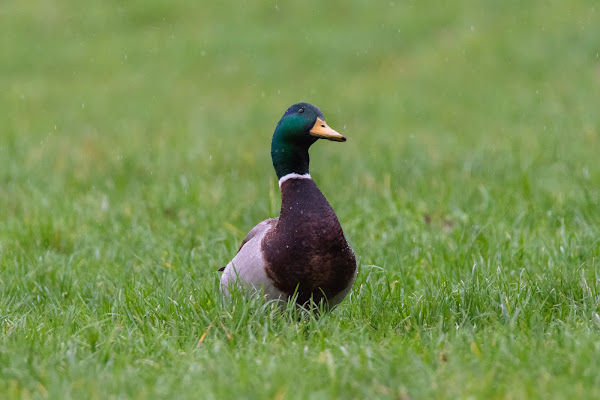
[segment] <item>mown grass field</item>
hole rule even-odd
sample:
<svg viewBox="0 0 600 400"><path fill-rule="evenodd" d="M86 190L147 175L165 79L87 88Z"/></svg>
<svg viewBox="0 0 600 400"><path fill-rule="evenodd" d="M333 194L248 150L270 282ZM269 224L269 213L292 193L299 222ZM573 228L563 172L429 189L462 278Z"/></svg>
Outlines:
<svg viewBox="0 0 600 400"><path fill-rule="evenodd" d="M0 4L0 398L71 399L319 399L342 398L437 399L596 399L600 397L600 8L596 1L497 2L337 1L271 2L99 1L25 1ZM274 126L288 106L303 99L321 107L330 125L349 137L347 143L318 142L311 150L311 173L335 209L359 260L360 272L353 292L339 308L319 319L278 312L258 302L236 297L231 304L220 301L217 269L229 262L246 232L258 222L279 213L279 192L268 152Z"/></svg>

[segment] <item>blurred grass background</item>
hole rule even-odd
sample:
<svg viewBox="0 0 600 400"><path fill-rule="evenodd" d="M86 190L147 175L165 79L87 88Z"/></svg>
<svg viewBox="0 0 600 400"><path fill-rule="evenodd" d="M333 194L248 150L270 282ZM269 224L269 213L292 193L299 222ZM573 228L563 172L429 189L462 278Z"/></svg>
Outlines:
<svg viewBox="0 0 600 400"><path fill-rule="evenodd" d="M289 397L532 398L597 397L599 384L593 365L598 349L600 146L600 9L595 1L500 2L463 0L442 4L431 1L262 2L114 1L97 2L53 1L1 2L0 13L0 390L12 397L96 398L193 397L201 390L207 397ZM229 261L246 232L258 221L278 214L279 194L269 154L271 134L286 107L301 100L321 106L329 124L349 138L347 144L319 143L311 149L311 173L336 210L359 259L361 270L354 295L327 319L289 325L270 314L236 314L217 302L215 270ZM217 322L225 329L202 349L197 340ZM299 365L306 379L300 379L293 366ZM241 337L232 348L230 336Z"/></svg>

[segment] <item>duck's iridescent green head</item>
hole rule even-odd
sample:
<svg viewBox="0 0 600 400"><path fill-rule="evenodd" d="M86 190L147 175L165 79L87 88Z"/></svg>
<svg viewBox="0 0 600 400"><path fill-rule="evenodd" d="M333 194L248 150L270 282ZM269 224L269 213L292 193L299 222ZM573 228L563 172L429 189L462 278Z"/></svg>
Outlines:
<svg viewBox="0 0 600 400"><path fill-rule="evenodd" d="M309 159L308 150L310 146L320 138L341 142L346 141L345 137L329 127L325 122L325 118L319 108L309 103L298 103L288 108L276 127L272 141L271 154L274 167L279 178L291 173L303 175L308 173L309 167Z"/></svg>

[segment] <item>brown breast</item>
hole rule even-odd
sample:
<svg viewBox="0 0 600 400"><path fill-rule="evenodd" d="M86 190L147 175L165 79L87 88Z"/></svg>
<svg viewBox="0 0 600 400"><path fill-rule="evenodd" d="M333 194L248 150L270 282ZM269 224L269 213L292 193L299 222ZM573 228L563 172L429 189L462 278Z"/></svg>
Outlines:
<svg viewBox="0 0 600 400"><path fill-rule="evenodd" d="M262 249L265 256L267 274L279 290L290 295L298 290L298 303L304 304L312 297L317 303L322 297L331 298L349 286L356 270L356 260L353 252L346 240L343 231L335 213L312 179L289 179L283 183L281 215L277 224L262 240Z"/></svg>

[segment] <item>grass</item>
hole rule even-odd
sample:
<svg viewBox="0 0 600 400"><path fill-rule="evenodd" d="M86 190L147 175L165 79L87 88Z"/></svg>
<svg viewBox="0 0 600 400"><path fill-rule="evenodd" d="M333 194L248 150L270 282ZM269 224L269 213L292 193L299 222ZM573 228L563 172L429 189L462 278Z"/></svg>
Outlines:
<svg viewBox="0 0 600 400"><path fill-rule="evenodd" d="M283 3L152 1L118 2L3 2L0 6L0 332L0 392L3 398L135 398L228 398L579 399L600 397L600 168L600 59L600 10L594 1L500 2L317 2ZM279 194L269 156L270 135L287 106L303 99L321 106L330 125L349 137L347 144L319 143L311 150L313 176L334 207L359 260L360 272L353 292L335 311L319 319L274 311L270 305L239 297L223 304L218 293L218 269L230 260L246 232L261 220L278 214Z"/></svg>

